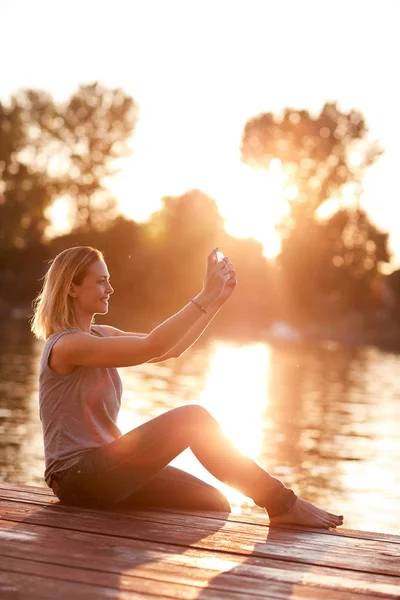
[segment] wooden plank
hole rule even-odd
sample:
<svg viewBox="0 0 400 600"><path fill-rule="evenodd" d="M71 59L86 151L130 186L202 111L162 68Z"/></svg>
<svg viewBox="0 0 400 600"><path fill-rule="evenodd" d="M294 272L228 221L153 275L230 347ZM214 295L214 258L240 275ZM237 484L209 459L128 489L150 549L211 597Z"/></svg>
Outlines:
<svg viewBox="0 0 400 600"><path fill-rule="evenodd" d="M340 537L333 534L322 536L318 533L276 528L268 528L229 522L222 523L215 521L215 529L194 524L192 517L182 517L180 524L158 523L139 519L133 514L128 518L122 519L117 515L108 512L94 511L60 506L37 506L28 503L24 504L3 500L1 504L1 518L9 520L96 533L96 532L149 541L165 542L179 546L189 546L211 550L217 550L239 554L275 558L299 562L305 564L313 564L374 573L388 574L400 576L400 547L396 544Z"/></svg>
<svg viewBox="0 0 400 600"><path fill-rule="evenodd" d="M27 499L23 501L45 507L54 504L63 510L76 512L76 510L82 511L87 510L101 514L113 515L121 518L133 520L148 520L172 525L175 524L179 525L182 521L182 516L192 516L191 523L200 527L215 529L215 520L225 523L228 521L232 530L235 531L234 523L238 523L238 532L240 533L249 523L238 518L232 519L231 514L227 520L225 513L220 513L219 518L212 519L205 516L203 512L189 511L183 511L179 512L173 511L136 510L110 509L106 511L95 511L92 509L86 509L62 505L57 501L50 503L37 502L33 500L27 495ZM309 536L316 532L326 535L338 537L355 537L360 539L357 532L340 528L335 530L328 531L328 530L312 528L295 528L291 526L279 527L279 529L306 532ZM400 536L386 535L382 541L398 544L400 544ZM255 519L254 524L263 528L269 527L269 522L266 520L259 520ZM365 536L361 539L377 540L367 537L368 532L364 532ZM274 531L277 531L278 527L273 527Z"/></svg>
<svg viewBox="0 0 400 600"><path fill-rule="evenodd" d="M136 517L149 519L153 518L159 522L168 515L182 515L191 515L205 523L205 520L212 520L235 522L244 524L261 525L269 528L269 520L267 515L239 515L229 514L228 519L226 513L211 512L203 511L191 511L166 509L161 511L153 509L151 510L134 510ZM59 501L49 489L33 488L35 491L31 492L31 486L19 486L15 487L15 484L6 484L6 488L1 486L5 484L0 482L0 499L6 499L18 501L26 501L42 505L55 504L60 505ZM382 533L347 529L340 527L334 531L335 535L360 539L391 542L400 544L400 535ZM280 525L279 529L286 529L309 532L312 531L317 531L322 534L332 535L332 531L321 529L297 526L298 525ZM107 512L117 514L124 518L132 515L132 510L118 508L113 509L108 509Z"/></svg>
<svg viewBox="0 0 400 600"><path fill-rule="evenodd" d="M339 569L326 568L274 560L235 556L218 552L182 548L181 554L172 546L140 542L96 534L87 534L24 524L18 524L18 530L4 528L14 523L0 523L0 564L4 564L4 557L10 560L23 556L25 560L47 564L49 573L53 574L53 565L60 565L88 570L88 574L79 576L80 581L90 582L90 577L95 577L98 584L97 571L116 575L123 573L132 577L140 577L156 582L161 581L184 585L203 586L204 582L209 582L209 586L219 590L236 591L239 585L242 592L264 594L266 589L269 593L285 594L298 587L303 589L310 588L306 597L337 597L342 599L345 592L348 599L350 594L369 593L384 598L399 598L400 582L396 577L363 574L358 572L345 572ZM36 573L35 566L30 566L28 572ZM104 585L109 586L109 581L104 580ZM2 548L1 539L6 542Z"/></svg>
<svg viewBox="0 0 400 600"><path fill-rule="evenodd" d="M38 578L38 563L42 581L37 584L47 586L47 579L56 576L62 580L70 568L69 577L88 587L87 593L97 597L124 597L113 594L112 581L120 581L120 576L127 578L123 592L128 597L162 597L181 598L243 598L243 592L248 597L278 598L353 599L360 598L400 598L399 536L385 536L385 540L360 540L358 532L336 531L268 527L268 521L254 517L255 522L244 522L239 515L224 521L223 515L174 511L96 511L60 505L50 492L15 489L7 486L0 493L0 514L12 520L0 522L0 540L5 538L5 543L0 544L0 570L6 565L24 578ZM99 584L98 572L102 574L101 595L90 587ZM70 597L80 597L78 588ZM34 598L47 598L41 593ZM51 592L54 598L54 585Z"/></svg>
<svg viewBox="0 0 400 600"><path fill-rule="evenodd" d="M278 582L268 582L255 588L256 584L260 582L242 577L234 577L236 584L234 589L224 589L223 584L219 576L212 580L202 579L201 585L186 584L184 585L160 581L152 581L138 577L132 577L129 572L113 575L99 571L92 573L88 582L88 571L55 565L49 570L48 565L40 563L32 563L23 559L16 559L9 561L5 559L0 571L7 570L7 575L14 574L24 577L28 575L42 580L35 585L41 589L52 581L58 580L60 589L65 592L64 585L72 581L77 585L86 587L85 591L78 588L72 598L86 598L86 591L87 587L97 588L99 597L112 597L127 598L149 596L153 598L172 598L178 600L192 600L196 599L219 600L241 600L245 598L269 600L291 598L291 600L322 600L325 596L326 591L320 588L301 585L288 586ZM329 600L343 600L343 591L329 590ZM365 589L361 598L365 599L376 600L385 596L374 594ZM358 593L346 592L345 600L361 600ZM120 596L114 596L113 591L120 591ZM24 591L24 599L31 596Z"/></svg>
<svg viewBox="0 0 400 600"><path fill-rule="evenodd" d="M158 593L123 592L118 589L95 586L64 579L60 583L60 579L51 579L46 576L42 576L35 574L26 574L22 572L12 572L8 569L7 571L2 570L0 565L0 596L2 600L100 600L104 599L113 600L170 600L172 596L164 596Z"/></svg>
<svg viewBox="0 0 400 600"><path fill-rule="evenodd" d="M52 490L44 482L42 486L35 486L18 483L13 483L2 481L0 479L0 489L9 490L16 490L30 492L36 494L42 494L46 495L48 494L53 495Z"/></svg>
<svg viewBox="0 0 400 600"><path fill-rule="evenodd" d="M112 573L99 570L92 571L87 569L68 567L63 565L34 562L23 559L11 559L3 558L1 568L10 572L40 576L47 579L55 579L65 581L70 581L109 590L115 589L130 593L135 593L186 600L198 598L203 589L208 587L209 583L206 577L194 584L189 581L183 584L169 581L155 580L133 575L128 572ZM216 588L209 587L207 597L217 600L221 598L234 598L238 600L243 600L243 592L255 599L260 598L277 598L275 594L268 591L266 596L264 588L256 592L247 584L246 589L237 590L237 586L229 590L225 590L221 585Z"/></svg>

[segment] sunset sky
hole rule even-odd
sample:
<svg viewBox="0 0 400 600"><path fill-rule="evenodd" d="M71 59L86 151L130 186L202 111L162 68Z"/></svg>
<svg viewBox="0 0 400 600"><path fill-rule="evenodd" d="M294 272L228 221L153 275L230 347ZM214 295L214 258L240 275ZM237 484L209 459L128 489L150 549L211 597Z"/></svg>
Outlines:
<svg viewBox="0 0 400 600"><path fill-rule="evenodd" d="M279 194L279 173L263 174L250 171L239 162L240 135L247 119L261 112L281 109L286 106L318 110L325 101L337 100L342 109L359 108L367 119L371 138L379 141L385 153L366 178L362 204L377 224L391 233L391 246L400 262L400 226L396 206L400 198L399 180L400 98L398 78L400 51L399 21L400 3L395 0L338 0L334 3L290 0L136 0L93 1L1 0L0 5L0 47L3 67L0 79L0 98L4 99L22 87L43 88L59 99L67 98L80 84L100 80L104 85L121 87L135 98L140 108L139 120L133 143L136 155L126 163L124 172L112 185L126 214L138 220L146 219L157 208L163 195L179 194L196 186L216 198L229 232L239 235L253 235L263 242L267 254L272 254L278 249L273 228L283 209Z"/></svg>

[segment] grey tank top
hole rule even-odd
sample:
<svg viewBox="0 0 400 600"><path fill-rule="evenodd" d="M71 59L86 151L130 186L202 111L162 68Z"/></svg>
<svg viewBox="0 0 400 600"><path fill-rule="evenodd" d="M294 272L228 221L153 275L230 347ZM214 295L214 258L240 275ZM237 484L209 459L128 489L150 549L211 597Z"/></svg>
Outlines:
<svg viewBox="0 0 400 600"><path fill-rule="evenodd" d="M55 333L50 336L46 342L41 359L39 371L39 403L43 434L45 459L45 482L51 487L51 477L54 472L62 471L73 466L90 450L108 444L122 435L116 423L122 397L122 383L116 368L102 368L77 366L70 374L62 375L50 368L48 362L53 346L61 336L78 331L74 329ZM109 337L108 332L99 325L91 327L93 333L102 337Z"/></svg>

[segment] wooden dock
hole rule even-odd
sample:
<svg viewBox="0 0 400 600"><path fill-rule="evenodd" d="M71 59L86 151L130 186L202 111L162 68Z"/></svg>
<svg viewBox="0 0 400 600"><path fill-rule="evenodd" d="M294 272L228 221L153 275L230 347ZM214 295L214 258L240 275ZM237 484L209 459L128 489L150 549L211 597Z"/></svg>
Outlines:
<svg viewBox="0 0 400 600"><path fill-rule="evenodd" d="M328 531L297 527L269 527L268 519L261 516L238 516L215 513L171 511L104 511L62 506L48 489L0 483L0 600L17 599L56 600L145 599L211 600L242 599L362 600L368 598L400 598L400 536L343 529Z"/></svg>

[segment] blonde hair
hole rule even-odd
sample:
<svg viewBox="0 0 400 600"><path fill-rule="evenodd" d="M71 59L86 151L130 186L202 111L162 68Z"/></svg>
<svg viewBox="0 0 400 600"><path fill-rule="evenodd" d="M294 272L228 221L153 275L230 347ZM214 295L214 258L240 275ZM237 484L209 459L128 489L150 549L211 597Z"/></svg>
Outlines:
<svg viewBox="0 0 400 600"><path fill-rule="evenodd" d="M37 338L47 340L50 335L56 332L77 328L69 292L72 283L79 285L83 280L87 273L89 266L99 260L104 260L102 252L89 246L79 246L64 250L51 261L51 265L44 277L43 288L33 302L33 316L31 320L31 330Z"/></svg>

